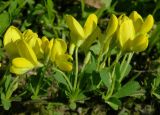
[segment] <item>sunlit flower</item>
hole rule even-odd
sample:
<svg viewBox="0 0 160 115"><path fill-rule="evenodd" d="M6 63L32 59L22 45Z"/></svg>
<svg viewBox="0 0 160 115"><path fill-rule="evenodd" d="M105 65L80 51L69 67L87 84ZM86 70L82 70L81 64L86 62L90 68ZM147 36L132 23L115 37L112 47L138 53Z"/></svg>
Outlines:
<svg viewBox="0 0 160 115"><path fill-rule="evenodd" d="M52 39L53 45L51 51L51 56L50 54L51 61L55 63L57 67L59 67L61 70L66 71L71 71L72 69L72 63L68 61L71 60L72 60L72 59L71 55L66 54L67 49L67 45L65 41L61 39L54 39L53 41Z"/></svg>
<svg viewBox="0 0 160 115"><path fill-rule="evenodd" d="M3 41L4 47L7 52L11 58L13 58L17 56L18 56L18 50L17 52L16 42L18 39L22 39L22 33L18 30L19 29L13 26L10 26L7 30L4 36Z"/></svg>
<svg viewBox="0 0 160 115"><path fill-rule="evenodd" d="M90 14L87 19L84 25L84 27L82 27L79 23L73 16L69 15L66 16L66 21L69 28L71 32L70 31L71 38L71 42L75 44L75 45L79 47L92 33L95 29L97 25L97 20L98 22L97 16L94 14Z"/></svg>
<svg viewBox="0 0 160 115"><path fill-rule="evenodd" d="M10 71L13 73L17 74L21 74L25 73L30 70L37 67L41 67L42 65L38 60L40 57L41 56L40 53L43 53L39 51L41 51L41 40L39 39L37 34L32 32L31 30L27 30L22 34L16 27L12 26L10 26L7 30L4 36L4 41L3 39L4 47L11 58L12 60L12 64L10 68Z"/></svg>
<svg viewBox="0 0 160 115"><path fill-rule="evenodd" d="M24 31L23 34L23 38L34 51L38 59L39 59L43 58L44 54L42 47L41 48L42 42L41 40L38 36L38 34L33 32L32 30L28 29Z"/></svg>
<svg viewBox="0 0 160 115"><path fill-rule="evenodd" d="M143 51L147 48L148 44L148 39L149 35L147 34L151 29L154 23L154 19L153 19L152 15L148 15L146 19L144 21L142 18L136 11L133 11L128 18L125 14L124 16L124 14L120 16L118 20L119 20L119 26L117 32L117 37L122 50L125 51L130 51L139 52Z"/></svg>
<svg viewBox="0 0 160 115"><path fill-rule="evenodd" d="M17 74L21 74L25 73L30 70L36 67L39 67L44 66L39 62L38 61L36 55L31 47L22 39L18 40L16 43L17 47L20 57L17 57L12 60L12 64L10 70L13 73Z"/></svg>

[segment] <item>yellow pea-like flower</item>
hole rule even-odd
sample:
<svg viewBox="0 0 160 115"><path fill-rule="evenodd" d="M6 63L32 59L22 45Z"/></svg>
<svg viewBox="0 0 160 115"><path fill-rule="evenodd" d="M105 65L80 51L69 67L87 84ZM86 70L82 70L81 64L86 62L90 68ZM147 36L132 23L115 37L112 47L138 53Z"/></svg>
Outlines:
<svg viewBox="0 0 160 115"><path fill-rule="evenodd" d="M143 34L145 35L140 35L135 38L131 43L130 46L131 44L130 48L130 51L139 52L144 51L148 46L148 36L149 38L148 34Z"/></svg>
<svg viewBox="0 0 160 115"><path fill-rule="evenodd" d="M130 14L129 18L132 19L135 29L136 33L141 34L142 34L146 33L150 31L154 23L154 20L152 15L148 15L146 19L144 21L142 18L140 15L141 14L139 14L135 11L134 11Z"/></svg>
<svg viewBox="0 0 160 115"><path fill-rule="evenodd" d="M72 32L73 33L77 35L78 38L79 36L79 39L84 39L85 34L84 36L84 31L82 27L79 23L73 16L69 15L66 16L66 21L69 28ZM76 38L75 37L75 39L76 39Z"/></svg>
<svg viewBox="0 0 160 115"><path fill-rule="evenodd" d="M143 23L143 20L140 14L139 14L135 11L133 11L130 15L129 17L133 22L135 30L137 33L139 31Z"/></svg>
<svg viewBox="0 0 160 115"><path fill-rule="evenodd" d="M67 45L64 40L60 39L56 39L53 41L53 45L51 51L51 59L54 63L56 56L56 55L60 55L65 53L67 50Z"/></svg>
<svg viewBox="0 0 160 115"><path fill-rule="evenodd" d="M45 52L46 49L49 43L49 39L48 41L47 37L43 36L41 40L42 41L42 45L41 46L43 51Z"/></svg>
<svg viewBox="0 0 160 115"><path fill-rule="evenodd" d="M22 38L22 34L19 30L19 29L13 26L10 26L7 30L4 36L4 37L3 41L4 45L5 46L11 42L15 42L17 40Z"/></svg>
<svg viewBox="0 0 160 115"><path fill-rule="evenodd" d="M139 33L142 34L149 32L153 26L154 22L153 16L152 15L148 15L141 27L141 29Z"/></svg>
<svg viewBox="0 0 160 115"><path fill-rule="evenodd" d="M106 31L106 34L107 38L111 37L115 32L117 29L118 25L118 21L117 17L113 14L112 14L109 21Z"/></svg>
<svg viewBox="0 0 160 115"><path fill-rule="evenodd" d="M20 58L15 58L12 60L12 64L10 68L10 70L12 73L19 74L23 74L32 69L35 67L30 61L24 58L18 57Z"/></svg>
<svg viewBox="0 0 160 115"><path fill-rule="evenodd" d="M71 60L72 60L72 59L71 55L65 54L67 50L67 45L65 41L61 39L54 39L53 42L53 46L52 46L50 58L52 62L56 64L56 66L60 68L61 70L66 71L71 71L72 69L72 63L68 61Z"/></svg>
<svg viewBox="0 0 160 115"><path fill-rule="evenodd" d="M56 55L56 59L55 62L58 68L59 67L61 70L66 71L71 71L72 69L72 63L67 60L73 60L71 56L72 55L65 54L61 54L63 55Z"/></svg>
<svg viewBox="0 0 160 115"><path fill-rule="evenodd" d="M3 41L4 47L7 52L11 57L12 58L13 58L17 56L18 56L17 48L15 43L18 39L22 39L22 33L18 30L19 29L13 26L10 26L7 30L4 36Z"/></svg>
<svg viewBox="0 0 160 115"><path fill-rule="evenodd" d="M96 15L94 14L90 14L87 19L84 25L84 27L82 27L79 23L73 16L69 15L66 16L66 22L71 32L70 33L71 38L71 42L75 44L75 45L79 47L84 41L85 40L90 36L97 26L97 23L98 19Z"/></svg>
<svg viewBox="0 0 160 115"><path fill-rule="evenodd" d="M149 37L147 33L150 31L154 23L154 20L152 15L148 15L146 19L144 21L142 18L136 11L133 11L128 18L126 15L121 15L118 20L119 20L119 25L117 31L117 37L122 50L124 51L128 51L139 52L143 51L147 48L148 44L148 37Z"/></svg>
<svg viewBox="0 0 160 115"><path fill-rule="evenodd" d="M49 60L51 53L51 51L53 44L54 39L51 39L50 41L46 38L48 37L43 36L41 40L42 42L41 46L44 53L44 56L45 60Z"/></svg>
<svg viewBox="0 0 160 115"><path fill-rule="evenodd" d="M84 26L83 31L84 29L85 38L86 38L91 35L91 34L95 29L97 26L97 22L98 20L96 15L94 14L90 14L87 19Z"/></svg>
<svg viewBox="0 0 160 115"><path fill-rule="evenodd" d="M33 48L34 51L38 59L40 59L44 58L44 50L42 48L42 41L39 37L38 39L37 37L35 45Z"/></svg>
<svg viewBox="0 0 160 115"><path fill-rule="evenodd" d="M23 40L18 40L17 43L18 51L21 57L22 57L28 60L34 65L38 67L39 65L39 67L43 65L42 64L38 62L36 55L31 47L22 39Z"/></svg>
<svg viewBox="0 0 160 115"><path fill-rule="evenodd" d="M38 37L37 33L34 33L32 30L28 29L23 32L23 37L24 39L32 48L35 47L36 42Z"/></svg>
<svg viewBox="0 0 160 115"><path fill-rule="evenodd" d="M44 52L42 48L42 40L39 38L38 37L37 33L34 33L32 30L28 29L29 30L25 30L23 33L23 38L27 43L30 47L31 45L31 47L34 51L38 59L40 59L44 57L43 54L44 56Z"/></svg>
<svg viewBox="0 0 160 115"><path fill-rule="evenodd" d="M117 31L117 37L119 41L121 48L123 49L126 44L128 40L133 40L135 36L135 32L132 20L127 17L128 16L123 16L121 21L121 25L120 23L118 30Z"/></svg>
<svg viewBox="0 0 160 115"><path fill-rule="evenodd" d="M30 70L34 68L44 66L39 62L38 61L36 55L30 45L28 45L26 41L23 39L21 39L16 42L17 47L20 57L15 58L12 60L12 64L10 68L10 70L12 73L19 74L23 74Z"/></svg>

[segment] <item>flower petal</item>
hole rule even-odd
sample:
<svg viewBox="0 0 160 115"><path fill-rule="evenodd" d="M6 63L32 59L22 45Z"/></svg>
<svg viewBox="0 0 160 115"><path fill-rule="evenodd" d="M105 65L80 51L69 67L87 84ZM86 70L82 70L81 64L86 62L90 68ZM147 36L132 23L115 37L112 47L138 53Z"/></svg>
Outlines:
<svg viewBox="0 0 160 115"><path fill-rule="evenodd" d="M16 27L12 26L10 26L7 30L4 36L3 43L4 43L4 47L7 52L11 57L12 58L16 57L17 55L18 57L18 53L17 48L15 42L16 40L17 42L17 40L22 38L22 34Z"/></svg>
<svg viewBox="0 0 160 115"><path fill-rule="evenodd" d="M86 38L91 35L91 34L94 30L96 28L98 19L96 15L94 14L90 14L87 19L85 23L84 28L85 38Z"/></svg>
<svg viewBox="0 0 160 115"><path fill-rule="evenodd" d="M131 43L130 49L131 51L140 52L145 50L148 46L148 34L143 34L145 35L140 35L135 38Z"/></svg>
<svg viewBox="0 0 160 115"><path fill-rule="evenodd" d="M117 37L120 43L120 46L123 47L129 39L132 40L133 40L135 36L135 32L132 20L128 18L125 16L124 15L124 19L120 20L121 21L121 25L120 23L119 28L117 32Z"/></svg>
<svg viewBox="0 0 160 115"><path fill-rule="evenodd" d="M76 19L70 15L67 15L66 18L66 22L70 30L74 33L78 35L80 39L84 39L84 31L82 27Z"/></svg>
<svg viewBox="0 0 160 115"><path fill-rule="evenodd" d="M144 34L150 31L154 23L154 20L152 15L148 15L146 19L141 27L141 29L139 33L142 34Z"/></svg>
<svg viewBox="0 0 160 115"><path fill-rule="evenodd" d="M38 38L38 36L36 32L35 34L32 30L28 29L29 30L25 30L23 33L23 37L24 39L27 43L28 44L33 48L34 47L35 47L36 42Z"/></svg>
<svg viewBox="0 0 160 115"><path fill-rule="evenodd" d="M55 56L58 55L64 54L67 50L67 45L65 41L61 39L55 39L53 43L53 46L51 52L51 60L54 61L55 60Z"/></svg>
<svg viewBox="0 0 160 115"><path fill-rule="evenodd" d="M37 58L32 48L23 40L18 40L17 42L17 46L19 53L21 57L25 58L35 65L39 64L38 63Z"/></svg>
<svg viewBox="0 0 160 115"><path fill-rule="evenodd" d="M135 11L133 11L130 15L129 17L133 22L134 27L136 32L139 32L140 29L143 24L144 23L142 18L140 14L139 14Z"/></svg>
<svg viewBox="0 0 160 115"><path fill-rule="evenodd" d="M10 70L12 73L19 74L23 74L30 70L34 68L34 65L28 60L24 58L14 58L12 61L12 67L11 65Z"/></svg>
<svg viewBox="0 0 160 115"><path fill-rule="evenodd" d="M22 38L22 34L19 30L19 29L13 26L10 26L7 30L4 36L4 37L3 41L4 45L5 46L11 42L15 42L17 40Z"/></svg>
<svg viewBox="0 0 160 115"><path fill-rule="evenodd" d="M49 43L49 39L48 41L47 37L43 36L41 40L42 40L42 48L44 52Z"/></svg>
<svg viewBox="0 0 160 115"><path fill-rule="evenodd" d="M111 37L115 32L117 29L118 25L118 21L117 17L113 14L112 14L109 21L106 31L106 34L107 38Z"/></svg>
<svg viewBox="0 0 160 115"><path fill-rule="evenodd" d="M38 59L39 59L43 58L44 52L41 46L42 44L42 42L40 38L37 38L36 41L35 46L33 48L34 51Z"/></svg>
<svg viewBox="0 0 160 115"><path fill-rule="evenodd" d="M63 55L57 55L56 58L55 62L58 68L59 67L61 70L66 71L71 71L72 69L72 63L67 60L72 60L72 57L70 55L66 54L61 54Z"/></svg>

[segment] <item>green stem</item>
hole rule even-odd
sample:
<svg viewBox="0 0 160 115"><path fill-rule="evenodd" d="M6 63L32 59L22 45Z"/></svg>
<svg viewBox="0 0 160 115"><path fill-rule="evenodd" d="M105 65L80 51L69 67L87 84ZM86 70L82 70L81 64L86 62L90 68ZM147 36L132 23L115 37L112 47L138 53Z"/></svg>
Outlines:
<svg viewBox="0 0 160 115"><path fill-rule="evenodd" d="M58 72L63 76L67 83L71 91L73 88L70 81L69 80L65 73L60 70L56 68L53 68L54 71Z"/></svg>
<svg viewBox="0 0 160 115"><path fill-rule="evenodd" d="M117 64L122 54L121 50L117 55L115 60L113 64L115 67L115 64Z"/></svg>
<svg viewBox="0 0 160 115"><path fill-rule="evenodd" d="M89 51L86 56L84 60L83 65L81 71L82 74L86 66L89 62L91 57L91 52Z"/></svg>
<svg viewBox="0 0 160 115"><path fill-rule="evenodd" d="M97 62L97 66L96 70L98 71L100 68L100 63L103 56L102 55L102 50L101 50L98 57Z"/></svg>
<svg viewBox="0 0 160 115"><path fill-rule="evenodd" d="M124 77L124 75L126 71L131 60L134 53L129 53L126 65L125 66L122 70L122 72L121 76L119 80L120 83Z"/></svg>
<svg viewBox="0 0 160 115"><path fill-rule="evenodd" d="M84 16L85 11L84 13L85 6L85 2L84 4L85 0L81 0L81 7L82 17L84 17Z"/></svg>
<svg viewBox="0 0 160 115"><path fill-rule="evenodd" d="M45 67L43 68L42 69L40 73L40 78L37 85L34 95L37 96L38 96L38 94L40 90L41 84L44 77L44 75Z"/></svg>
<svg viewBox="0 0 160 115"><path fill-rule="evenodd" d="M111 87L108 91L105 97L105 100L107 100L111 97L114 90L115 84L115 80L116 78L115 73L115 69L116 65L118 62L121 56L122 52L120 51L117 55L115 60L112 65L113 67L114 65L111 77L112 79L112 83Z"/></svg>
<svg viewBox="0 0 160 115"><path fill-rule="evenodd" d="M80 47L76 47L75 52L75 62L76 60L75 67L75 75L74 86L74 90L75 90L77 86L78 74L78 48Z"/></svg>
<svg viewBox="0 0 160 115"><path fill-rule="evenodd" d="M112 79L112 83L111 87L107 93L105 97L105 100L107 100L111 97L114 90L115 84L115 78L116 80L115 75L115 67L117 66L114 66L111 77Z"/></svg>
<svg viewBox="0 0 160 115"><path fill-rule="evenodd" d="M83 73L87 64L89 63L91 56L91 52L89 51L85 57L82 68L79 75L79 79L77 85L78 88L80 85L81 80L83 76Z"/></svg>
<svg viewBox="0 0 160 115"><path fill-rule="evenodd" d="M110 60L109 55L110 57L110 52L108 52L105 56L105 57L103 61L100 66L102 68L103 68L108 58L109 58L108 65L110 65Z"/></svg>

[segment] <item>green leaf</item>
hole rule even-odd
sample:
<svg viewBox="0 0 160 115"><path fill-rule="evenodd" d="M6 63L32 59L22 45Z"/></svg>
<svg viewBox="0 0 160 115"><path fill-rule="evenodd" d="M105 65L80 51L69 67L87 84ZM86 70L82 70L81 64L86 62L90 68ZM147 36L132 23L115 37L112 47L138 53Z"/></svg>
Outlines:
<svg viewBox="0 0 160 115"><path fill-rule="evenodd" d="M121 65L120 69L121 75L121 77L122 79L128 75L131 70L132 66L130 65L131 64L127 65L127 61L124 61ZM126 68L126 66L127 66L127 67Z"/></svg>
<svg viewBox="0 0 160 115"><path fill-rule="evenodd" d="M118 108L121 104L121 101L118 99L114 97L111 97L110 99L105 102L108 103L114 110L118 110Z"/></svg>
<svg viewBox="0 0 160 115"><path fill-rule="evenodd" d="M37 4L35 7L33 12L32 15L37 15L44 14L44 12L45 10L43 5L41 4Z"/></svg>
<svg viewBox="0 0 160 115"><path fill-rule="evenodd" d="M111 76L110 68L106 68L108 67L104 68L100 71L100 76L102 81L107 88L110 89L112 81Z"/></svg>
<svg viewBox="0 0 160 115"><path fill-rule="evenodd" d="M10 20L9 13L7 12L3 12L5 13L1 13L0 16L0 37L7 28L10 24Z"/></svg>
<svg viewBox="0 0 160 115"><path fill-rule="evenodd" d="M118 90L118 92L116 92L113 96L113 97L122 98L123 97L135 95L140 88L140 86L138 82L134 81L131 81L127 83Z"/></svg>
<svg viewBox="0 0 160 115"><path fill-rule="evenodd" d="M16 1L12 1L10 4L10 8L9 6L8 12L9 12L11 16L14 16L16 12L15 12L17 8L17 2Z"/></svg>
<svg viewBox="0 0 160 115"><path fill-rule="evenodd" d="M6 9L9 5L10 3L10 1L5 1L7 2L1 1L0 2L0 13Z"/></svg>
<svg viewBox="0 0 160 115"><path fill-rule="evenodd" d="M91 74L92 72L96 70L96 63L94 62L87 64L84 71L85 71L85 73Z"/></svg>
<svg viewBox="0 0 160 115"><path fill-rule="evenodd" d="M94 54L98 55L100 51L100 49L101 47L99 42L95 43L97 44L91 46L90 49L90 50L94 52Z"/></svg>
<svg viewBox="0 0 160 115"><path fill-rule="evenodd" d="M46 36L51 38L55 35L53 33L46 30L43 30L42 33Z"/></svg>
<svg viewBox="0 0 160 115"><path fill-rule="evenodd" d="M5 84L5 91L7 91L10 85L11 81L11 76L9 75L5 75L6 79Z"/></svg>
<svg viewBox="0 0 160 115"><path fill-rule="evenodd" d="M55 13L54 9L54 5L52 0L47 0L46 5L47 10L48 14L49 23L52 24L53 24L54 18L55 18L54 11Z"/></svg>
<svg viewBox="0 0 160 115"><path fill-rule="evenodd" d="M54 77L58 82L63 84L67 86L68 86L68 85L62 74L61 74L58 72L57 71L54 75Z"/></svg>
<svg viewBox="0 0 160 115"><path fill-rule="evenodd" d="M9 110L10 106L11 108L11 104L10 100L6 100L5 95L4 93L1 93L1 98L2 104L5 110Z"/></svg>
<svg viewBox="0 0 160 115"><path fill-rule="evenodd" d="M121 76L120 64L118 63L114 66L116 66L115 69L116 79L119 80Z"/></svg>
<svg viewBox="0 0 160 115"><path fill-rule="evenodd" d="M99 83L101 79L99 73L95 71L93 71L91 78L92 82L91 80L92 86L91 85L92 89L92 90L96 89L96 88Z"/></svg>

